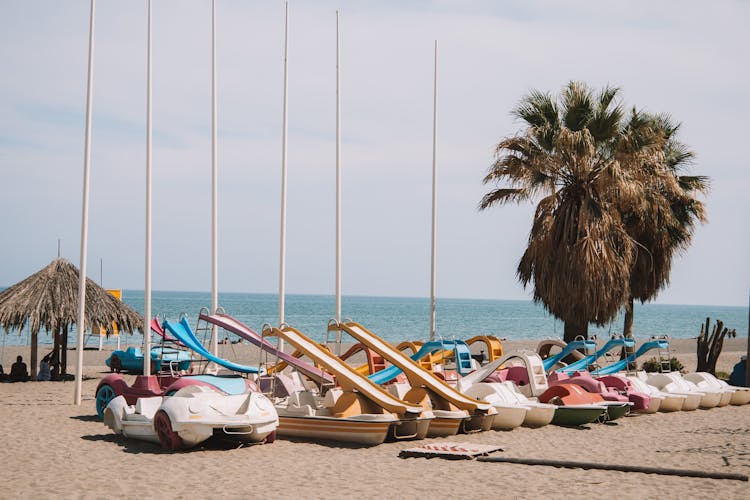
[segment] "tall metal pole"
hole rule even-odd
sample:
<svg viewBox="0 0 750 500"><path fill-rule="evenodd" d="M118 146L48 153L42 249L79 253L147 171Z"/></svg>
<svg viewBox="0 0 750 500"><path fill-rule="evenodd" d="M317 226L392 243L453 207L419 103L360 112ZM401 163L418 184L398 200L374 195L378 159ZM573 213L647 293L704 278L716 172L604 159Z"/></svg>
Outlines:
<svg viewBox="0 0 750 500"><path fill-rule="evenodd" d="M436 39L434 49L434 91L433 114L433 154L432 177L432 225L431 248L431 280L430 311L430 340L434 340L436 331L436 238L437 196L437 114L438 87L437 85L438 63L438 44Z"/></svg>
<svg viewBox="0 0 750 500"><path fill-rule="evenodd" d="M95 0L91 0L88 63L87 92L85 130L84 163L82 205L81 244L79 276L79 306L77 324L77 359L76 380L74 392L74 404L81 406L84 337L85 329L86 275L88 223L91 145L91 135L93 80L94 38Z"/></svg>
<svg viewBox="0 0 750 500"><path fill-rule="evenodd" d="M218 307L218 213L218 200L217 133L217 93L216 62L216 0L212 0L212 49L211 72L211 83L212 117L211 121L212 131L212 143L211 147L212 157L211 179L212 183L211 198L211 252L212 259L211 266L211 295L212 313L216 311ZM218 355L218 328L214 324L211 335L211 347L214 355Z"/></svg>
<svg viewBox="0 0 750 500"><path fill-rule="evenodd" d="M342 283L342 264L341 260L342 246L341 201L342 182L341 175L341 114L340 109L341 105L340 86L340 14L338 10L336 13L336 265L335 288L336 302L335 317L336 321L341 321ZM336 354L341 355L341 331L337 330Z"/></svg>
<svg viewBox="0 0 750 500"><path fill-rule="evenodd" d="M144 358L143 373L149 376L151 372L151 339L150 322L151 318L152 266L152 244L151 240L152 232L152 149L152 0L148 0L147 31L147 69L146 116L146 209L145 260L144 309L144 322L143 326L144 344Z"/></svg>
<svg viewBox="0 0 750 500"><path fill-rule="evenodd" d="M748 322L747 343L746 362L745 385L746 387L750 387L750 293L749 291L748 310Z"/></svg>
<svg viewBox="0 0 750 500"><path fill-rule="evenodd" d="M281 201L280 242L279 295L279 325L285 322L285 272L286 250L286 228L287 162L288 110L288 42L289 38L288 34L289 22L289 7L288 0L285 4L284 52L283 55L283 107L282 130ZM284 344L283 340L279 338L278 343L279 350L283 350Z"/></svg>

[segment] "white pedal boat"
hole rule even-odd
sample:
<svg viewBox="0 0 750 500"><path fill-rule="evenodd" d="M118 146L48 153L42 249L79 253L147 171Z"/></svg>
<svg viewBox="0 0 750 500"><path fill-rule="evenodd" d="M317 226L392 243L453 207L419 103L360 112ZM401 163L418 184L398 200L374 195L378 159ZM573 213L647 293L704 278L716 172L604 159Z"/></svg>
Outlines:
<svg viewBox="0 0 750 500"><path fill-rule="evenodd" d="M522 353L518 355L506 356L480 368L473 372L459 379L456 386L460 392L470 397L483 400L492 404L497 410L493 424L493 429L511 429L520 425L531 427L540 427L550 424L556 412L557 406L539 402L528 397L512 381L496 382L484 382L485 378L492 373L510 358L515 357L524 362L529 374L530 379L534 380L534 375L540 370L544 373L541 359L536 353L530 354ZM540 384L546 385L546 377L542 377Z"/></svg>
<svg viewBox="0 0 750 500"><path fill-rule="evenodd" d="M687 380L678 372L671 372L667 373L654 373L649 375L647 379L647 383L654 386L661 391L676 394L683 394L688 396L683 405L682 411L693 410L699 408L708 409L718 406L721 400L724 395L724 391L712 389L699 389L697 385Z"/></svg>
<svg viewBox="0 0 750 500"><path fill-rule="evenodd" d="M629 374L621 375L617 374L614 376L623 376L629 380L636 391L647 394L651 399L659 402L658 406L655 411L668 412L681 411L688 396L683 394L670 393L661 391L654 386L647 383L645 379L646 377L645 372L641 372L642 375L636 374ZM653 413L651 406L643 413Z"/></svg>
<svg viewBox="0 0 750 500"><path fill-rule="evenodd" d="M733 386L709 373L705 372L695 372L684 375L685 379L697 385L700 390L712 388L718 390L722 390L730 393L730 398L725 396L719 404L719 406L725 406L726 404L739 405L744 405L750 403L750 388L744 387Z"/></svg>
<svg viewBox="0 0 750 500"><path fill-rule="evenodd" d="M277 413L271 401L262 394L254 392L238 395L225 395L203 386L191 385L181 389L171 396L139 398L135 405L128 405L123 396L116 397L107 406L104 413L104 424L118 434L131 438L160 443L162 447L171 451L195 446L217 433L244 442L256 443L264 441L271 442L275 439L275 432L279 422Z"/></svg>

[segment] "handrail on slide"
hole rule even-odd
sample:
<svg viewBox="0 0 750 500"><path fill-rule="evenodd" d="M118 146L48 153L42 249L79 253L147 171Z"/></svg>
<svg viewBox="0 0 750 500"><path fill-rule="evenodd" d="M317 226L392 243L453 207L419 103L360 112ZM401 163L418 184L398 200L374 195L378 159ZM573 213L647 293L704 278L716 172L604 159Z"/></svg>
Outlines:
<svg viewBox="0 0 750 500"><path fill-rule="evenodd" d="M614 338L606 342L604 346L593 354L585 357L580 360L570 364L555 371L565 373L586 370L589 365L593 363L605 354L615 347L619 346L630 347L634 347L635 341L631 338Z"/></svg>
<svg viewBox="0 0 750 500"><path fill-rule="evenodd" d="M341 387L346 390L356 389L358 393L370 400L377 405L388 411L400 414L408 413L415 414L420 414L425 410L420 406L416 406L398 399L380 387L358 373L345 362L322 349L318 344L294 328L283 324L281 328L271 328L271 334L279 336L297 349L304 352L308 357L325 368L329 373L333 374Z"/></svg>
<svg viewBox="0 0 750 500"><path fill-rule="evenodd" d="M639 347L635 353L628 356L624 359L611 364L599 370L592 372L595 375L606 375L615 373L626 369L628 365L652 349L668 349L669 343L665 340L653 340L644 343Z"/></svg>
<svg viewBox="0 0 750 500"><path fill-rule="evenodd" d="M294 367L302 373L318 383L333 383L334 379L331 375L308 363L280 350L272 343L240 321L224 313L208 314L201 313L198 318L207 322L220 327L239 336L272 355L277 356L281 361Z"/></svg>
<svg viewBox="0 0 750 500"><path fill-rule="evenodd" d="M424 386L460 409L473 411L478 410L488 411L492 405L483 401L473 399L460 393L428 371L422 369L409 357L402 353L358 323L351 321L344 323L329 323L328 329L344 331L378 353L404 373L412 386Z"/></svg>
<svg viewBox="0 0 750 500"><path fill-rule="evenodd" d="M213 362L230 370L242 373L252 373L254 374L259 372L259 368L238 364L215 356L206 349L198 340L189 325L187 318L183 317L178 323L174 324L166 320L163 323L163 328L168 331L189 348L208 360Z"/></svg>
<svg viewBox="0 0 750 500"><path fill-rule="evenodd" d="M453 345L453 341L431 341L422 345L417 352L408 357L412 360L417 363L423 358L436 352L443 358L456 355L456 351ZM378 384L385 384L393 379L404 371L398 366L394 364L385 369L369 375L368 378ZM460 369L462 367L459 366L458 374L463 375L468 373L468 371Z"/></svg>

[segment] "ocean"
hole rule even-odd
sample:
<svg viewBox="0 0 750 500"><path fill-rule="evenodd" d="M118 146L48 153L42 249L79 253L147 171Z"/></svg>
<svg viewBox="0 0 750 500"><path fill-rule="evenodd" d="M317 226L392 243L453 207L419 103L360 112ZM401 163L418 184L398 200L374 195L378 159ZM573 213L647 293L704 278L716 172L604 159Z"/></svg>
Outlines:
<svg viewBox="0 0 750 500"><path fill-rule="evenodd" d="M563 324L545 312L543 307L530 301L504 300L449 299L438 298L436 304L436 325L437 335L446 339L467 339L478 334L490 334L511 340L530 339L562 338ZM347 296L342 298L342 316L359 322L389 341L424 340L429 336L429 298L418 298ZM738 335L744 337L748 331L748 311L747 307L644 304L636 304L634 330L636 339L645 339L655 335L666 335L672 338L691 338L699 335L701 326L709 316L713 325L716 319L721 319L728 328L737 330ZM329 295L286 295L285 321L317 341L325 340L327 321L334 316L335 298ZM278 300L276 294L220 293L219 303L227 313L259 331L264 323L278 324ZM152 313L163 319L177 320L182 313L187 313L190 323L194 325L201 307L210 306L210 294L206 292L179 292L153 291L152 296ZM589 335L595 334L600 338L622 332L622 315L605 327L590 326ZM123 301L139 312L143 312L143 291L123 290ZM28 345L28 334L25 330L20 335L14 332L2 338L7 345ZM138 333L121 338L123 343L139 345L143 339ZM52 344L52 336L40 331L39 340L41 344ZM105 339L105 345L116 345L116 338ZM98 338L87 340L87 346L98 345Z"/></svg>

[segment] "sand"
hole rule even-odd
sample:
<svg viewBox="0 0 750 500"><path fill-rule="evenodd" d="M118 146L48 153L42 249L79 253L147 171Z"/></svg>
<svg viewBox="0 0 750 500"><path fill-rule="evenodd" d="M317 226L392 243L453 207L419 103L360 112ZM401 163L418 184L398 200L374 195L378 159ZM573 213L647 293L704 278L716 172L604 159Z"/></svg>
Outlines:
<svg viewBox="0 0 750 500"><path fill-rule="evenodd" d="M513 497L528 498L600 498L604 495L632 498L688 496L692 498L748 498L748 482L534 466L416 458L398 459L400 450L415 446L416 442L395 442L368 448L350 447L334 443L293 442L279 439L272 445L237 447L210 441L195 449L174 454L162 452L158 446L116 436L96 418L93 395L98 381L106 372L103 361L110 352L85 351L83 406L72 406L74 382L38 382L0 384L0 431L3 453L0 498L27 497L76 498L164 497L179 498L219 497L324 498L400 498L457 496L463 498ZM750 474L750 405L685 412L628 417L611 424L598 424L579 429L550 426L538 429L519 428L511 431L456 436L452 441L503 445L499 456L573 460ZM718 370L729 371L746 345L746 339L731 339L723 352ZM688 368L695 368L694 341L671 341L676 354ZM505 342L506 353L518 347L534 347L536 342ZM6 348L4 362L15 357L15 348ZM247 346L235 346L235 351L250 356ZM70 365L75 365L75 351L70 353ZM27 358L28 347L17 350Z"/></svg>

